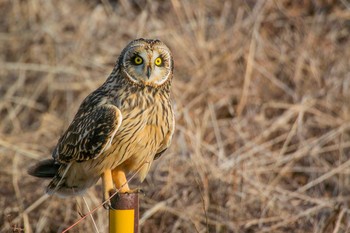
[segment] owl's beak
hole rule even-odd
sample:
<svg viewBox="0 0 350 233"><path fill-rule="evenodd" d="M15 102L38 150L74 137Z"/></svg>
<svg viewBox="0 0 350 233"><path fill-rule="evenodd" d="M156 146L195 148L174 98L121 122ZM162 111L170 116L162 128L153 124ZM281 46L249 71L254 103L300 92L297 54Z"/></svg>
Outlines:
<svg viewBox="0 0 350 233"><path fill-rule="evenodd" d="M151 71L152 71L150 66L147 66L147 75L148 79L149 79L151 75Z"/></svg>

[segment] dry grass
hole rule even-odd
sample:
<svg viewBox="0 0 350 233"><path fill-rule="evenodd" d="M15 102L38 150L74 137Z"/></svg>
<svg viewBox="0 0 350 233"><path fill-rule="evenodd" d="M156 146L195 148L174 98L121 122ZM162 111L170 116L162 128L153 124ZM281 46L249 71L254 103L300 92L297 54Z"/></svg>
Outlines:
<svg viewBox="0 0 350 233"><path fill-rule="evenodd" d="M147 192L141 201L141 232L350 232L350 48L350 3L344 0L220 1L213 0L131 1L94 1L0 0L0 141L0 225L3 232L55 232L65 229L79 218L79 214L88 212L82 198L62 199L44 196L44 187L48 184L26 175L26 168L37 160L48 157L58 139L69 123L83 98L104 82L121 50L131 40L139 37L160 38L173 50L176 67L172 91L176 109L177 128L171 149L155 163L145 182L140 185L133 181L131 186L140 186ZM98 184L87 193L86 199L91 209L101 203L101 188ZM107 232L107 212L101 208L93 215L100 232ZM94 226L88 217L71 232L94 232Z"/></svg>

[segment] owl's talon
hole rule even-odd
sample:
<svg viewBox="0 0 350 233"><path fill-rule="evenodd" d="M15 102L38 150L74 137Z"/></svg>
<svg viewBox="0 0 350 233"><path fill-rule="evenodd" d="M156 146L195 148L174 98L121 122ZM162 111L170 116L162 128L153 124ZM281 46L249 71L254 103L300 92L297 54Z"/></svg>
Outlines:
<svg viewBox="0 0 350 233"><path fill-rule="evenodd" d="M134 193L143 194L144 195L145 194L144 190L140 188L135 188L137 189L132 189L125 192L125 193L130 194Z"/></svg>
<svg viewBox="0 0 350 233"><path fill-rule="evenodd" d="M109 193L105 193L103 200L104 205L103 203L103 205L105 209L108 209L106 210L112 209L111 204L111 197L114 195L119 195L114 193L117 193L117 190L116 189L112 189L107 192Z"/></svg>
<svg viewBox="0 0 350 233"><path fill-rule="evenodd" d="M138 191L139 194L145 195L145 191L144 190L140 188Z"/></svg>
<svg viewBox="0 0 350 233"><path fill-rule="evenodd" d="M138 188L134 189L135 192L141 194L145 194L145 191L144 190L140 188Z"/></svg>
<svg viewBox="0 0 350 233"><path fill-rule="evenodd" d="M112 209L110 201L104 201L103 203L103 207L107 210Z"/></svg>

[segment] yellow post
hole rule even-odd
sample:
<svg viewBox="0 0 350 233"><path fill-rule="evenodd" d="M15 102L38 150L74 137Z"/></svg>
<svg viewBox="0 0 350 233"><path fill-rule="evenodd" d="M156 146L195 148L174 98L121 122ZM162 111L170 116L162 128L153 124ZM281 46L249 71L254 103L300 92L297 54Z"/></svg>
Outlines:
<svg viewBox="0 0 350 233"><path fill-rule="evenodd" d="M111 208L109 211L109 233L138 233L139 231L138 227L139 213L139 200L138 193L136 192L134 193L121 193L114 196L111 200Z"/></svg>

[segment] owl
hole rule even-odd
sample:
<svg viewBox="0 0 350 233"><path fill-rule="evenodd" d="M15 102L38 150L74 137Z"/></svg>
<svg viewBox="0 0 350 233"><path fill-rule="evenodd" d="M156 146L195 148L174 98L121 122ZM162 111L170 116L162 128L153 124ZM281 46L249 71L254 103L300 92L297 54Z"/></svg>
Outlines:
<svg viewBox="0 0 350 233"><path fill-rule="evenodd" d="M145 179L153 161L161 156L170 145L175 126L174 115L170 99L170 91L173 74L174 62L169 48L159 40L141 38L130 42L122 51L112 72L104 83L97 89L87 96L80 106L73 120L65 132L60 138L52 154L52 159L47 159L37 163L28 170L29 174L38 177L52 179L47 188L47 193L62 196L69 196L83 194L87 189L95 184L101 176L103 188L103 197L107 204L110 196L117 191L122 192L131 192L126 178L128 174L137 174L141 182Z"/></svg>

